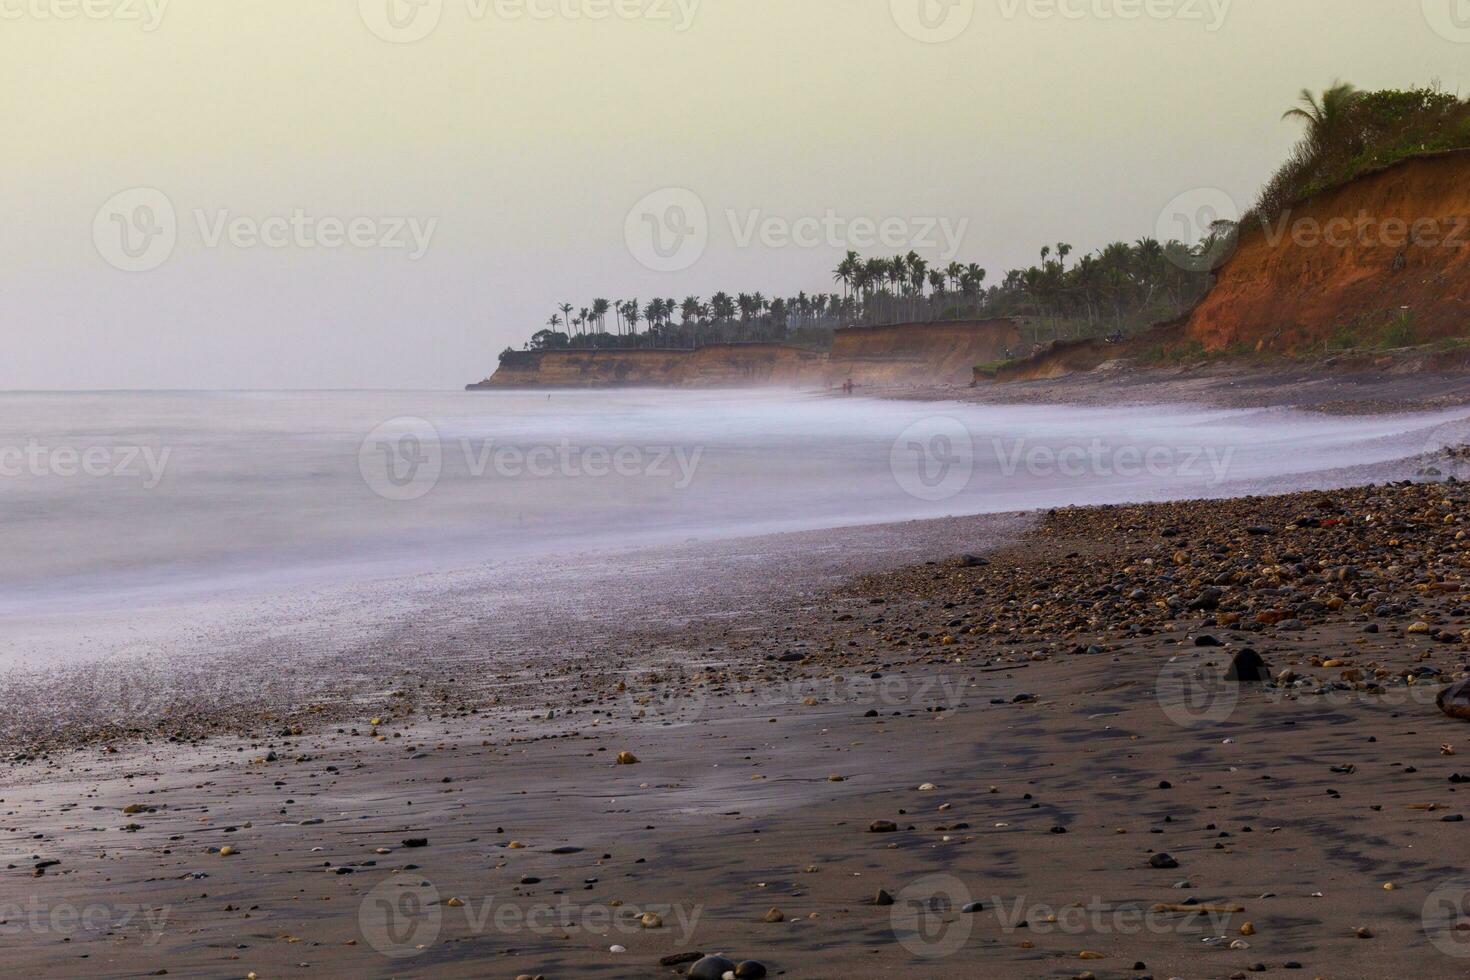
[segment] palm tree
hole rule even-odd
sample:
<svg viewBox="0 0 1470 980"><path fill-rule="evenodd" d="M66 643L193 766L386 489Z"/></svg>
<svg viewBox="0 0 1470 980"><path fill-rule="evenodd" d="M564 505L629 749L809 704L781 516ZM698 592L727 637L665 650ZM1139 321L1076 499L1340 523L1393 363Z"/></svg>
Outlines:
<svg viewBox="0 0 1470 980"><path fill-rule="evenodd" d="M611 307L608 300L602 298L598 298L593 300L592 311L592 318L597 323L599 331L605 333L605 318Z"/></svg>
<svg viewBox="0 0 1470 980"><path fill-rule="evenodd" d="M964 268L961 286L966 295L978 298L982 286L987 274L986 270L972 262Z"/></svg>
<svg viewBox="0 0 1470 980"><path fill-rule="evenodd" d="M1066 243L1058 243L1056 246L1056 252L1058 256L1058 262L1061 270L1065 272L1065 261L1067 257L1073 250L1073 246Z"/></svg>
<svg viewBox="0 0 1470 980"><path fill-rule="evenodd" d="M572 322L571 314L574 306L570 303L562 303L559 307L564 322L569 326Z"/></svg>
<svg viewBox="0 0 1470 980"><path fill-rule="evenodd" d="M1336 79L1332 86L1322 92L1320 98L1309 90L1303 88L1299 97L1300 105L1284 112L1283 120L1300 119L1307 125L1306 139L1311 146L1320 149L1333 145L1344 136L1351 110L1361 97L1361 93L1352 85Z"/></svg>
<svg viewBox="0 0 1470 980"><path fill-rule="evenodd" d="M961 284L966 271L964 266L956 261L952 261L944 271L949 280L952 290L957 291L961 290Z"/></svg>
<svg viewBox="0 0 1470 980"><path fill-rule="evenodd" d="M857 276L861 263L860 255L855 251L849 250L834 272L834 281L843 282L844 296L852 285Z"/></svg>
<svg viewBox="0 0 1470 980"><path fill-rule="evenodd" d="M562 320L560 316L554 313L551 318L547 321L548 326L552 331L556 331L558 327L562 324Z"/></svg>
<svg viewBox="0 0 1470 980"><path fill-rule="evenodd" d="M637 337L637 325L640 321L640 313L639 300L635 298L626 303L624 313L624 318L628 326L630 336Z"/></svg>

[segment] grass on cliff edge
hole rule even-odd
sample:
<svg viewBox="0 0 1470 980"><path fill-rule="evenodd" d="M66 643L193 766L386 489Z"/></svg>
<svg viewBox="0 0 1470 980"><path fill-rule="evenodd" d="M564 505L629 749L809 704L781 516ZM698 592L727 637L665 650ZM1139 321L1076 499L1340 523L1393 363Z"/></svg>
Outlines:
<svg viewBox="0 0 1470 980"><path fill-rule="evenodd" d="M1284 165L1265 186L1251 216L1270 223L1298 201L1413 157L1458 149L1470 149L1470 102L1436 88L1358 92L1345 85L1346 94L1337 99L1329 98L1336 89L1325 93L1320 103L1311 108L1307 134Z"/></svg>

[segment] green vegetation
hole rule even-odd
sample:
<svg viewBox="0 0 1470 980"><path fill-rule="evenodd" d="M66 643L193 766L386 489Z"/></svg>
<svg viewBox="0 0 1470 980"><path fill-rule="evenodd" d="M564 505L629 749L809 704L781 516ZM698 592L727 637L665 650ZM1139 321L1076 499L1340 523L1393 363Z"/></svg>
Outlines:
<svg viewBox="0 0 1470 980"><path fill-rule="evenodd" d="M993 378L997 376L1000 371L1018 362L1013 359L1004 359L976 365L974 369L977 374L989 378Z"/></svg>
<svg viewBox="0 0 1470 980"><path fill-rule="evenodd" d="M1287 112L1284 118L1300 120L1306 124L1306 134L1287 162L1266 185L1252 214L1267 223L1279 218L1286 209L1305 198L1409 158L1432 152L1470 148L1470 102L1434 87L1404 91L1390 90L1363 93L1347 83L1337 83L1319 96L1303 90L1300 106Z"/></svg>
<svg viewBox="0 0 1470 980"><path fill-rule="evenodd" d="M767 299L762 293L717 293L706 301L700 298L611 301L597 298L574 315L572 304L562 303L528 345L531 350L576 348L691 347L709 343L778 342L826 349L835 329L912 322L934 322L1003 317L1019 318L1027 347L1053 340L1123 334L1187 311L1203 294L1211 283L1208 256L1219 246L1215 235L1194 246L1145 238L1133 243L1114 242L1067 265L1074 247L1066 242L1041 247L1039 265L1009 271L1001 282L986 288L987 269L955 261L939 269L914 252L888 259L863 257L851 250L832 273L842 291Z"/></svg>
<svg viewBox="0 0 1470 980"><path fill-rule="evenodd" d="M1341 352L1357 350L1390 350L1415 346L1422 342L1417 324L1412 313L1408 311L1402 311L1377 322L1360 320L1338 326L1323 347L1328 352Z"/></svg>

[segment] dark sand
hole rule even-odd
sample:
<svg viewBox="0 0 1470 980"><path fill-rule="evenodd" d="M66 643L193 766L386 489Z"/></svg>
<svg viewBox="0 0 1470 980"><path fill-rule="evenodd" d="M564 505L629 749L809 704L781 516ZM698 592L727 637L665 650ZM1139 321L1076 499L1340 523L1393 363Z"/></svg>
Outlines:
<svg viewBox="0 0 1470 980"><path fill-rule="evenodd" d="M139 739L120 733L5 770L1 954L13 975L358 976L622 977L678 975L659 959L692 950L756 959L789 977L1159 976L1460 977L1469 971L1470 875L1465 821L1470 729L1435 710L1433 693L1466 671L1470 615L1464 486L1431 484L1246 500L1060 511L1024 528L983 519L949 521L935 560L763 595L746 613L634 620L609 633L608 649L520 683L497 704L483 678L405 658L402 685L312 712L285 705ZM1221 681L1232 655L1247 645L1298 677L1270 687ZM985 542L1001 544L984 565L954 557ZM1178 868L1149 865L1165 852Z"/></svg>

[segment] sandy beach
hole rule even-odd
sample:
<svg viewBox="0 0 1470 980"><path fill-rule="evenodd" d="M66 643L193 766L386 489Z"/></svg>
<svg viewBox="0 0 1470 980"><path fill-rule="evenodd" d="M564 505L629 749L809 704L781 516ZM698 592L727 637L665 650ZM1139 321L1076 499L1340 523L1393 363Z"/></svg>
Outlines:
<svg viewBox="0 0 1470 980"><path fill-rule="evenodd" d="M774 976L1230 977L1289 971L1320 977L1390 976L1410 961L1419 976L1463 976L1470 958L1463 852L1464 725L1438 713L1433 695L1466 672L1470 635L1462 485L1425 483L1225 501L1064 510L1011 520L965 519L921 525L955 545L883 570L828 576L739 613L651 622L609 634L607 651L498 694L463 663L404 671L416 684L325 709L317 722L279 707L128 737L116 732L41 757L24 751L6 770L5 958L18 972L110 976L676 976L697 952L760 962ZM1246 685L1222 680L1234 657L1248 647L1265 658L1272 682Z"/></svg>

